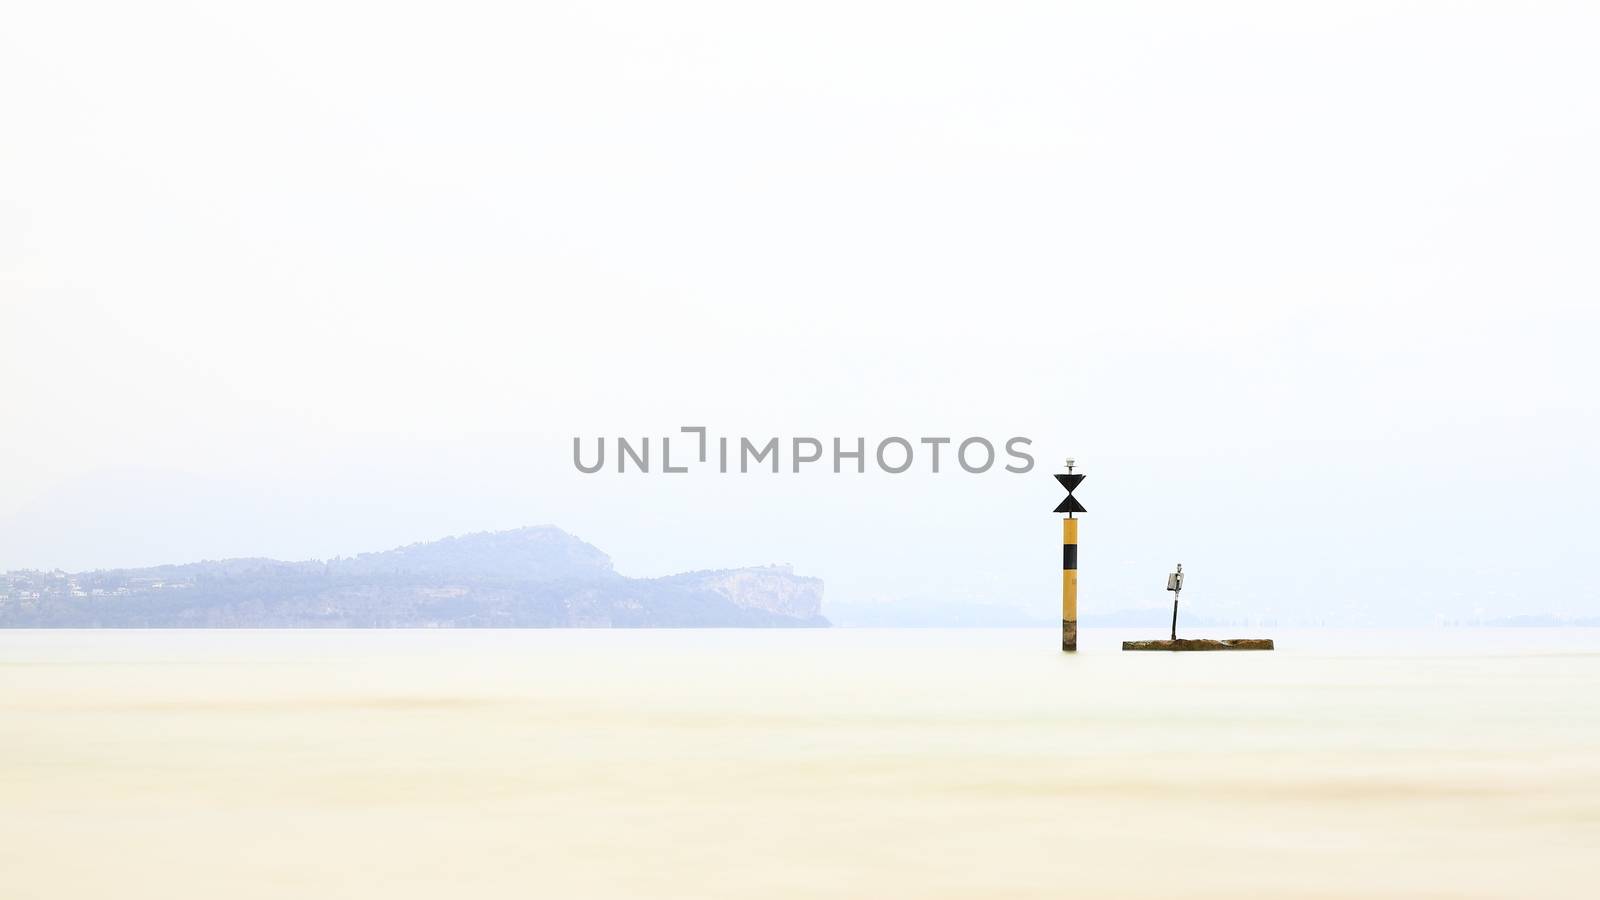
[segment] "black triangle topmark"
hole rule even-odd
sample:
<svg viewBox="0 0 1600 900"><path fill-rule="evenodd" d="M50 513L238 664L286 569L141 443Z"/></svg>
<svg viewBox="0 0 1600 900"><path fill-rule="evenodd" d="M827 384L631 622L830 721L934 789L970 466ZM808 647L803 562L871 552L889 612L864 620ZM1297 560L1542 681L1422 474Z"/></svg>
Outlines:
<svg viewBox="0 0 1600 900"><path fill-rule="evenodd" d="M1069 495L1053 511L1057 513L1077 513L1086 512L1086 509L1073 497Z"/></svg>
<svg viewBox="0 0 1600 900"><path fill-rule="evenodd" d="M1082 474L1055 474L1055 478L1068 493L1067 497L1055 508L1054 513L1075 513L1086 512L1085 508L1073 497L1072 492L1079 486L1086 476Z"/></svg>

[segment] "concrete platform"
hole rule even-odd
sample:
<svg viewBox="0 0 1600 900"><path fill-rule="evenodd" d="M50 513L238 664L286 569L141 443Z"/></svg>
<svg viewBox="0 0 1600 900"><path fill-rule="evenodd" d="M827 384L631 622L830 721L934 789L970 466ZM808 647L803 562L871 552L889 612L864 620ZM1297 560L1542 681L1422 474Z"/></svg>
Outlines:
<svg viewBox="0 0 1600 900"><path fill-rule="evenodd" d="M1123 642L1122 649L1126 651L1206 651L1229 650L1274 650L1274 642L1270 639L1230 639L1226 640L1204 639L1161 639L1159 640L1140 640Z"/></svg>

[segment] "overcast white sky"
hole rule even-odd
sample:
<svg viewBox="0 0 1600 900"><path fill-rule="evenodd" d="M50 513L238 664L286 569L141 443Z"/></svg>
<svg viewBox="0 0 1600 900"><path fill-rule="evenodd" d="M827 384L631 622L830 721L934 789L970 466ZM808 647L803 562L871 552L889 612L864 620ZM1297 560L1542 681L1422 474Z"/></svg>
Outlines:
<svg viewBox="0 0 1600 900"><path fill-rule="evenodd" d="M1354 602L1453 614L1600 613L1595 583L1600 210L1600 8L1588 3L354 3L26 3L7 5L0 35L0 567L90 568L243 555L319 558L482 529L554 522L603 548L629 575L788 560L843 599L979 598L1052 610L1059 601L1052 468L1069 452L1084 461L1083 612L1159 603L1165 569L1184 560L1196 607L1307 617ZM1042 465L1033 476L579 476L570 465L571 436L660 434L699 423L725 434L1031 436Z"/></svg>

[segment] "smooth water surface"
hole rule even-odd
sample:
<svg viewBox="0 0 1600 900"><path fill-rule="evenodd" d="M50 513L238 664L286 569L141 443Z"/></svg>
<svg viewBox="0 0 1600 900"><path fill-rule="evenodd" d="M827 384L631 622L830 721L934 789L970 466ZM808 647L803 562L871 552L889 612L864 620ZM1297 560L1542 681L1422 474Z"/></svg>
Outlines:
<svg viewBox="0 0 1600 900"><path fill-rule="evenodd" d="M1059 654L1051 631L831 630L787 631L0 631L0 890L6 898L553 897L1331 897L1357 895L1452 897L1590 896L1600 838L1600 629L1518 630L1197 632L1194 636L1275 636L1275 653L1121 654L1121 632L1088 629L1079 655Z"/></svg>

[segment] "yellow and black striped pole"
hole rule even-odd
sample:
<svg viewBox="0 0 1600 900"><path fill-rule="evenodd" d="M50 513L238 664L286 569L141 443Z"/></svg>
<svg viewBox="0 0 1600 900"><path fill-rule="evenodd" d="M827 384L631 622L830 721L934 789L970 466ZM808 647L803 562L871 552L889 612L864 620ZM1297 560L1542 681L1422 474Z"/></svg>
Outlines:
<svg viewBox="0 0 1600 900"><path fill-rule="evenodd" d="M1078 520L1070 517L1063 520L1062 625L1062 651L1075 652L1077 648L1077 562Z"/></svg>
<svg viewBox="0 0 1600 900"><path fill-rule="evenodd" d="M1074 517L1075 513L1086 511L1071 493L1086 477L1081 474L1073 474L1074 460L1068 459L1066 463L1068 473L1054 476L1068 492L1067 496L1054 511L1067 513L1067 518L1063 519L1062 623L1062 651L1075 652L1077 648L1077 580L1078 522Z"/></svg>

